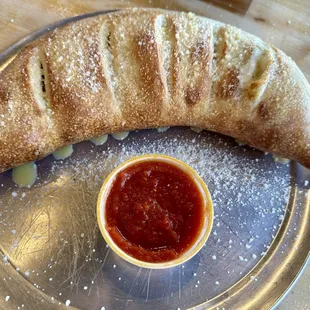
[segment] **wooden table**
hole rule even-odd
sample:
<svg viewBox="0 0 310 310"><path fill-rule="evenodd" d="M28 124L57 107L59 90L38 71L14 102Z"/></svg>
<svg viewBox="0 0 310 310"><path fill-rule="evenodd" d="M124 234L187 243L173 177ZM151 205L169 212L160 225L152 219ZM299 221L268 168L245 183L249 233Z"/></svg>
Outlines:
<svg viewBox="0 0 310 310"><path fill-rule="evenodd" d="M310 82L310 0L304 0L232 0L213 0L211 6L210 1L180 0L167 1L163 0L136 0L132 1L110 0L78 0L74 1L64 0L0 0L0 53L17 41L35 31L51 23L68 17L100 10L115 8L122 8L137 5L149 7L158 7L179 10L187 10L237 26L257 36L281 49L295 60ZM301 310L310 309L309 287L310 271L309 265L300 280L278 309L285 310Z"/></svg>
<svg viewBox="0 0 310 310"><path fill-rule="evenodd" d="M189 10L199 14L235 25L257 36L281 49L294 59L310 81L310 0L232 0L212 0L218 6L210 5L209 1L181 0L135 0L131 1L121 0L78 0L74 1L64 0L0 0L0 52L30 33L58 20L77 15L94 11L115 8L121 8L138 5L167 8L179 10Z"/></svg>

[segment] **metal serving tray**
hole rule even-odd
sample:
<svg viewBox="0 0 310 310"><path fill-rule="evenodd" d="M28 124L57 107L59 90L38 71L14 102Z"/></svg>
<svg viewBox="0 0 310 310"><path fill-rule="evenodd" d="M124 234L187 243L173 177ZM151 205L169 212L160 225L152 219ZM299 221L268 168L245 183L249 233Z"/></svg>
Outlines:
<svg viewBox="0 0 310 310"><path fill-rule="evenodd" d="M56 161L50 156L38 162L38 180L30 189L20 189L12 182L10 170L0 175L0 247L2 258L0 265L0 281L0 309L57 309L69 307L84 309L230 309L269 309L279 301L299 275L309 256L310 242L309 171L294 162L285 165L274 161L272 156L246 146L241 146L233 139L205 131L197 133L187 128L176 127L162 133L152 130L133 132L123 141L118 141L110 137L104 146L95 146L89 141L74 145L74 155L63 161ZM180 159L193 166L206 182L213 198L215 210L214 228L208 241L202 251L185 264L168 270L151 270L138 268L117 257L106 245L97 226L96 213L96 199L103 180L116 165L133 156L146 153L164 153ZM0 64L2 69L17 52L29 42L53 28L78 18L72 18L46 28L24 39L0 55Z"/></svg>

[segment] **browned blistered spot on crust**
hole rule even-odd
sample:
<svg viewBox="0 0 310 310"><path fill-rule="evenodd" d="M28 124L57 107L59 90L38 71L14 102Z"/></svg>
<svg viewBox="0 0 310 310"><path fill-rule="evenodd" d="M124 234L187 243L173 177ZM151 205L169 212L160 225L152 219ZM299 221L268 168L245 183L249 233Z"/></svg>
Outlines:
<svg viewBox="0 0 310 310"><path fill-rule="evenodd" d="M258 93L257 91L260 86L262 86L263 83L262 80L258 80L253 82L244 90L246 90L246 94L248 98L248 99L253 100L257 97Z"/></svg>
<svg viewBox="0 0 310 310"><path fill-rule="evenodd" d="M197 44L195 48L194 46L192 49L192 53L191 54L194 61L197 60L202 59L206 59L206 57L208 53L206 53L207 49L206 47L206 43L205 42L201 42Z"/></svg>
<svg viewBox="0 0 310 310"><path fill-rule="evenodd" d="M190 105L194 105L200 101L202 96L201 91L198 89L188 89L185 95L186 103Z"/></svg>
<svg viewBox="0 0 310 310"><path fill-rule="evenodd" d="M257 107L257 112L260 118L267 120L271 119L273 115L273 110L272 112L270 101L262 101Z"/></svg>
<svg viewBox="0 0 310 310"><path fill-rule="evenodd" d="M252 82L249 86L249 90L253 90L257 88L263 84L261 80L259 80Z"/></svg>
<svg viewBox="0 0 310 310"><path fill-rule="evenodd" d="M238 74L239 76L239 70L235 69L229 69L223 76L220 82L218 87L217 96L224 99L227 99L234 96L236 93L239 83Z"/></svg>
<svg viewBox="0 0 310 310"><path fill-rule="evenodd" d="M223 39L222 40L220 44L218 45L217 56L220 59L226 58L225 57L228 52L228 46L226 38L226 29L223 27L219 29L219 38Z"/></svg>

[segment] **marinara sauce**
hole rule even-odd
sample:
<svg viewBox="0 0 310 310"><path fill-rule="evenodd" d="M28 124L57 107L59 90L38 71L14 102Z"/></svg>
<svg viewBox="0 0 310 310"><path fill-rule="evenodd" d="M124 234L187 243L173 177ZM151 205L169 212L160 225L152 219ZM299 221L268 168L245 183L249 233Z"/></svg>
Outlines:
<svg viewBox="0 0 310 310"><path fill-rule="evenodd" d="M172 164L154 159L149 161L138 162L127 167L116 175L107 198L105 210L106 228L112 239L124 252L137 259L148 262L163 262L172 260L177 258L195 242L201 230L204 218L203 213L203 197L192 177L179 168Z"/></svg>

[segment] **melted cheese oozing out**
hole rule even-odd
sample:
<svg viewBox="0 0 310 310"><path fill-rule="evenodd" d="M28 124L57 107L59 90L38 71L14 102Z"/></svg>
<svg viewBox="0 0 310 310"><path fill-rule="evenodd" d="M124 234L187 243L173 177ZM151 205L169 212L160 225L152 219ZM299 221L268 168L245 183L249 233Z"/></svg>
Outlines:
<svg viewBox="0 0 310 310"><path fill-rule="evenodd" d="M32 186L35 182L37 177L37 167L35 163L31 162L24 165L13 168L12 175L13 182L17 184L18 186L23 187L28 187Z"/></svg>
<svg viewBox="0 0 310 310"><path fill-rule="evenodd" d="M199 133L203 131L205 129L198 127L190 127L191 130L197 133Z"/></svg>
<svg viewBox="0 0 310 310"><path fill-rule="evenodd" d="M240 146L243 146L247 144L243 141L238 139L235 139L236 143Z"/></svg>
<svg viewBox="0 0 310 310"><path fill-rule="evenodd" d="M287 164L291 161L290 160L282 157L280 157L276 155L272 155L273 158L275 162L277 162L283 164Z"/></svg>
<svg viewBox="0 0 310 310"><path fill-rule="evenodd" d="M157 132L160 133L162 133L166 131L171 127L169 126L165 127L161 127L157 128Z"/></svg>
<svg viewBox="0 0 310 310"><path fill-rule="evenodd" d="M108 139L108 135L102 135L104 136L100 136L92 139L90 141L97 146L102 145L105 143L106 143L107 139Z"/></svg>
<svg viewBox="0 0 310 310"><path fill-rule="evenodd" d="M124 140L129 134L129 132L127 131L122 131L124 132L119 132L113 133L111 134L114 139L119 140Z"/></svg>
<svg viewBox="0 0 310 310"><path fill-rule="evenodd" d="M69 146L66 146L62 148L61 148L53 153L53 155L56 160L60 160L68 158L73 152L73 146L71 145L67 145Z"/></svg>
<svg viewBox="0 0 310 310"><path fill-rule="evenodd" d="M35 182L37 177L37 166L33 161L24 165L17 167L13 168L12 176L13 182L22 187L28 187L32 186ZM68 145L52 153L56 160L62 160L67 158L71 156L73 152L73 145ZM96 145L103 145L108 140L108 135L104 135L89 140ZM128 137L129 133L127 130L122 132L112 133L113 138L117 140L123 140ZM168 127L160 127L156 129L159 133L161 133L166 131L171 127L167 126ZM197 133L201 132L205 129L197 127L190 127L191 130ZM288 160L279 158L274 156L275 161L287 164Z"/></svg>

